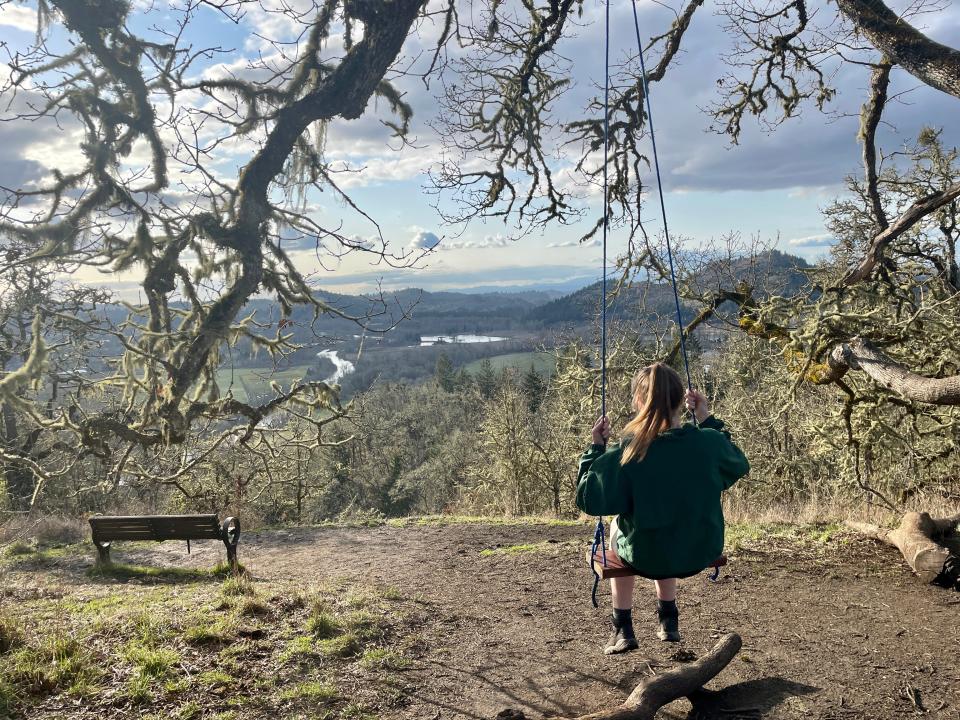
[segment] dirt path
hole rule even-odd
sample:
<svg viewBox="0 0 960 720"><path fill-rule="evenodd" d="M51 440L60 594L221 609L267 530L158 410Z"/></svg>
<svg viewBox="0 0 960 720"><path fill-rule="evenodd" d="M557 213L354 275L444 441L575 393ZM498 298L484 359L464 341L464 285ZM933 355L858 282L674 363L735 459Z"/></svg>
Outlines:
<svg viewBox="0 0 960 720"><path fill-rule="evenodd" d="M528 717L578 714L619 703L643 676L675 664L677 649L703 654L723 632L736 631L744 638L744 651L710 686L715 692L695 709L684 699L661 712L663 718L900 718L922 714L930 718L960 718L960 597L916 582L893 550L848 536L817 548L787 543L768 543L735 553L721 580L713 585L703 576L682 581L680 603L684 642L678 647L654 639L654 600L650 588L640 587L634 611L641 650L624 656L606 657L600 651L607 634L608 593L602 591L602 611L593 610L589 600L591 577L582 559L588 529L558 526L494 526L470 524L450 526L302 529L246 534L241 545L241 559L260 582L303 588L343 580L394 586L409 600L409 632L418 636L412 665L404 671L404 700L390 717L423 719L492 718L505 707L523 711ZM183 563L182 548L162 546L158 551L133 553L135 561ZM219 551L213 544L195 548L188 564L210 565ZM482 551L530 543L547 543L533 551L481 555Z"/></svg>

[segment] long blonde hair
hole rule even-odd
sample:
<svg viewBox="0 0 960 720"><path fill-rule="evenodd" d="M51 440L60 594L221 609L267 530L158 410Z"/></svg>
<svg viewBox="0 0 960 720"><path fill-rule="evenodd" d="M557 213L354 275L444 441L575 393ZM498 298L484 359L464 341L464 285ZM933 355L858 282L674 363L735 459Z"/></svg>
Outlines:
<svg viewBox="0 0 960 720"><path fill-rule="evenodd" d="M658 362L643 368L634 379L632 384L633 408L638 413L624 428L623 435L630 441L622 453L621 466L633 460L640 461L644 458L649 446L658 435L671 427L673 419L684 398L684 384L678 373L667 365Z"/></svg>

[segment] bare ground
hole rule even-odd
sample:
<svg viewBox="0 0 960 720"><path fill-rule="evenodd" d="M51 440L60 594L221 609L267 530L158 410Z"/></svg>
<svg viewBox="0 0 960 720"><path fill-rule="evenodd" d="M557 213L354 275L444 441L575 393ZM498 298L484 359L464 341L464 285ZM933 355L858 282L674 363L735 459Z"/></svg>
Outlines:
<svg viewBox="0 0 960 720"><path fill-rule="evenodd" d="M280 595L322 585L395 587L399 592L396 610L408 665L389 679L391 690L373 703L377 717L431 719L493 718L508 707L532 717L569 716L619 704L641 678L706 652L723 632L735 631L743 637L744 649L694 706L684 699L662 710L662 718L844 718L960 718L960 596L918 583L892 548L842 534L823 542L762 538L733 552L730 565L716 584L701 576L681 582L681 645L657 642L652 589L639 586L634 611L640 650L611 658L600 652L607 635L608 593L603 588L600 611L591 608L589 595L592 578L583 559L590 529L582 526L464 524L363 528L309 528L247 533L241 540L241 559L259 584ZM140 591L142 584L93 581L84 574L90 559L68 559L36 570L14 569L0 580L8 586L5 603L46 594L64 597ZM118 553L118 559L160 565L210 567L223 552L214 544L196 543L190 557L176 543ZM36 706L36 717L93 717L62 703ZM354 692L361 696L377 676L357 676ZM543 543L522 553L507 548L530 543ZM264 708L242 714L246 717L263 717Z"/></svg>

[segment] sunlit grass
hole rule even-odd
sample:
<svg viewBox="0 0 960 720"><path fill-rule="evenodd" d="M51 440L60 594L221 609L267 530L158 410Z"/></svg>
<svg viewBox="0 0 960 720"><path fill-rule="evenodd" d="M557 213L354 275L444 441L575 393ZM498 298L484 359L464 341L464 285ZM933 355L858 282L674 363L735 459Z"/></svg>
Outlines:
<svg viewBox="0 0 960 720"><path fill-rule="evenodd" d="M480 552L481 557L486 557L502 555L515 555L527 553L533 553L546 552L560 548L566 548L578 546L584 543L580 541L566 541L562 542L543 542L513 545L497 548L485 549Z"/></svg>
<svg viewBox="0 0 960 720"><path fill-rule="evenodd" d="M587 521L534 516L503 516L499 517L489 516L443 515L428 515L411 517L391 519L387 521L388 526L397 527L435 526L471 524L477 524L499 526L511 526L526 525L574 527L586 525Z"/></svg>

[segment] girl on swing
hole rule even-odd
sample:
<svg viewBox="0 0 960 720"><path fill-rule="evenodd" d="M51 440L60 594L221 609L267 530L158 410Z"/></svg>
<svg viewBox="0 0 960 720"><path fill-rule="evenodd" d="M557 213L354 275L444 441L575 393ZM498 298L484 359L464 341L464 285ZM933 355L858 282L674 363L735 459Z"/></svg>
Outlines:
<svg viewBox="0 0 960 720"><path fill-rule="evenodd" d="M592 446L581 458L576 505L590 515L616 515L610 524L608 557L616 557L656 584L660 641L680 641L677 603L677 579L696 575L721 555L724 543L724 523L720 494L749 472L749 462L731 440L722 422L711 415L706 397L695 390L686 391L678 373L660 362L640 370L632 384L634 418L624 427L622 441L607 451L610 427L607 417L601 417L592 429ZM614 632L603 651L608 655L638 648L631 617L635 576L611 578ZM698 424L680 422L684 405L693 412Z"/></svg>

